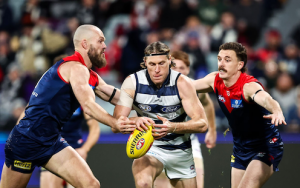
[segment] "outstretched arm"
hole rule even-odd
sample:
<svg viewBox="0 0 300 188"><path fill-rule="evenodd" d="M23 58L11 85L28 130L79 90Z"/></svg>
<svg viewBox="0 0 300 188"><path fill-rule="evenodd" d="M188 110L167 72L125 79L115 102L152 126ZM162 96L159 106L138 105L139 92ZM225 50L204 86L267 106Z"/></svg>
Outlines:
<svg viewBox="0 0 300 188"><path fill-rule="evenodd" d="M217 134L216 134L215 115L215 111L213 103L211 99L207 93L199 93L198 96L204 108L208 121L208 131L205 137L205 141L207 148L211 148L215 147L216 143Z"/></svg>
<svg viewBox="0 0 300 188"><path fill-rule="evenodd" d="M266 109L273 114L268 115L265 115L264 118L269 119L271 119L271 123L276 125L274 126L277 126L283 124L287 125L286 124L285 119L283 115L282 111L278 102L273 99L262 87L262 86L255 82L251 82L244 85L243 90L245 99L251 102L251 100L255 102Z"/></svg>
<svg viewBox="0 0 300 188"><path fill-rule="evenodd" d="M203 78L196 80L193 81L193 84L198 94L199 93L204 93L213 91L215 76L216 76L218 72L213 72L209 74Z"/></svg>
<svg viewBox="0 0 300 188"><path fill-rule="evenodd" d="M89 133L86 141L83 145L82 147L76 149L77 153L78 152L82 158L86 159L88 153L91 149L97 142L99 138L100 134L100 127L98 121L97 121L86 114L84 114L84 117L89 128Z"/></svg>

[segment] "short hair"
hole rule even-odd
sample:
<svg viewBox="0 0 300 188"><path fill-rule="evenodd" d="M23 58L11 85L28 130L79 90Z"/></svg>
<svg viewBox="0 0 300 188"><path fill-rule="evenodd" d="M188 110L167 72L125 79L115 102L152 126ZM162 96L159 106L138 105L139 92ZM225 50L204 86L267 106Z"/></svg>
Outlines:
<svg viewBox="0 0 300 188"><path fill-rule="evenodd" d="M174 51L170 53L172 54L171 55L173 59L177 59L183 61L186 66L189 67L190 65L189 57L188 54L182 51Z"/></svg>
<svg viewBox="0 0 300 188"><path fill-rule="evenodd" d="M246 72L247 68L246 66L247 62L247 53L246 49L242 44L235 42L228 42L223 44L219 47L219 51L224 50L231 50L235 51L237 57L239 61L243 61L244 62L244 66L242 67L241 72Z"/></svg>
<svg viewBox="0 0 300 188"><path fill-rule="evenodd" d="M170 49L167 45L159 41L155 42L154 42L150 44L145 48L144 52L145 56L144 57L144 62L143 62L140 64L142 68L146 68L146 67L145 63L148 55L153 54L166 54L166 55L169 60L169 55ZM171 63L171 67L175 67L175 65L172 61Z"/></svg>

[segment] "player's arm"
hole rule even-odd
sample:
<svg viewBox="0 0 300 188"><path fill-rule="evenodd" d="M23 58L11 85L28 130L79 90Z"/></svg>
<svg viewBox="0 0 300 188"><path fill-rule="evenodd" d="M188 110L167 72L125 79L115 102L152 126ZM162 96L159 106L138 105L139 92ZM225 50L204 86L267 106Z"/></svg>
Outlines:
<svg viewBox="0 0 300 188"><path fill-rule="evenodd" d="M132 81L130 76L128 76L124 81L121 87L121 90L119 100L114 110L114 112L113 116L116 118L118 118L122 116L126 117L130 114L132 107L135 91L135 87L133 81ZM135 127L133 128L134 127L131 128L123 126L120 130L118 130L114 128L112 128L112 130L114 133L121 132L126 134L127 133L132 133L130 132L134 131Z"/></svg>
<svg viewBox="0 0 300 188"><path fill-rule="evenodd" d="M196 92L190 92L195 90L191 80L185 76L181 75L178 80L177 83L178 90L182 101L181 102L186 113L186 114L192 119L186 122L170 122L165 118L160 117L158 116L159 119L163 121L163 124L169 126L166 128L158 129L154 129L153 132L155 132L160 133L157 135L153 134L158 137L160 137L164 136L168 133L175 133L179 134L188 133L202 133L206 131L207 129L207 120L203 107L198 98ZM155 125L155 127L160 127L159 125Z"/></svg>
<svg viewBox="0 0 300 188"><path fill-rule="evenodd" d="M199 93L204 93L213 91L215 76L216 76L218 72L213 72L209 74L203 78L196 80L193 81L193 84L198 94Z"/></svg>
<svg viewBox="0 0 300 188"><path fill-rule="evenodd" d="M82 147L76 149L77 153L78 152L85 160L87 156L87 154L91 149L97 142L99 138L100 134L100 127L98 121L97 121L86 114L84 114L84 117L88 126L89 130L89 133L86 141L83 145Z"/></svg>
<svg viewBox="0 0 300 188"><path fill-rule="evenodd" d="M119 99L120 95L120 90L110 85L106 84L106 82L98 75L99 84L96 86L95 91L94 89L96 95L100 98L111 103L111 104L116 105Z"/></svg>
<svg viewBox="0 0 300 188"><path fill-rule="evenodd" d="M217 134L216 134L215 115L215 111L213 103L211 99L207 93L199 93L198 96L204 108L208 121L208 131L205 137L205 141L206 145L208 148L212 148L215 147L216 143Z"/></svg>
<svg viewBox="0 0 300 188"><path fill-rule="evenodd" d="M83 65L75 63L70 69L70 74L69 79L74 93L78 101L82 107L84 112L98 121L118 130L120 126L126 124L130 125L131 124L133 126L131 121L124 119L124 117L120 117L118 120L113 117L103 109L100 105L95 102L95 95L92 89L89 85L88 83L90 75L89 71Z"/></svg>
<svg viewBox="0 0 300 188"><path fill-rule="evenodd" d="M251 100L255 102L266 109L272 114L268 115L265 115L264 118L269 119L271 119L271 123L276 125L274 126L277 126L283 124L287 125L286 124L285 119L283 115L283 113L278 102L273 99L262 87L262 86L255 82L251 82L244 85L243 90L244 96L246 100L251 101Z"/></svg>

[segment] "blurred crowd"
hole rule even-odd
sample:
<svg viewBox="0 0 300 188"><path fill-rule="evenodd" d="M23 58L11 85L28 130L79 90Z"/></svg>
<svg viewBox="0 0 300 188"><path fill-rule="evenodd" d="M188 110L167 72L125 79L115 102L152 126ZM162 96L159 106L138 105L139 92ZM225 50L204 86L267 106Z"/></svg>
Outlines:
<svg viewBox="0 0 300 188"><path fill-rule="evenodd" d="M258 78L270 93L280 104L289 126L282 127L282 131L300 133L300 55L299 51L300 43L300 25L291 32L288 40L282 41L281 33L275 29L269 28L265 34L261 32L269 18L273 16L276 11L284 8L286 1L282 0L76 0L16 0L12 1L0 0L0 130L10 131L28 102L35 85L41 76L54 62L55 57L64 54L71 55L74 51L72 37L77 27L82 24L92 24L98 26L104 33L107 45L106 54L108 65L104 68L95 70L105 79L114 73L116 81L121 82L125 77L134 72L140 70L140 64L143 58L143 50L148 44L158 40L168 44L171 50L183 50L189 54L191 62L191 72L189 76L196 79L217 70L217 55L219 46L223 43L234 41L239 42L248 48L248 73ZM215 104L218 131L226 130L228 122L219 108L216 99ZM259 40L264 40L264 47L256 47Z"/></svg>

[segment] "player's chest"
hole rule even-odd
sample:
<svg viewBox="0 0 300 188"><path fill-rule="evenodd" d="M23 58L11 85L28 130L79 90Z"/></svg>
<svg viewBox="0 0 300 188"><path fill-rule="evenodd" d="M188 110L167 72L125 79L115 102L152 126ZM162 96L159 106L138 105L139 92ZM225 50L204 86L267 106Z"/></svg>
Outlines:
<svg viewBox="0 0 300 188"><path fill-rule="evenodd" d="M242 110L244 107L243 92L242 90L234 90L224 89L220 89L217 94L217 98L219 102L220 105L222 106L230 113L234 110Z"/></svg>

